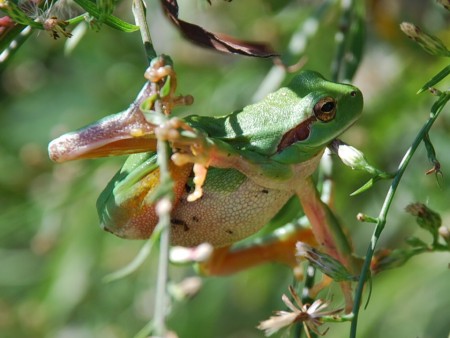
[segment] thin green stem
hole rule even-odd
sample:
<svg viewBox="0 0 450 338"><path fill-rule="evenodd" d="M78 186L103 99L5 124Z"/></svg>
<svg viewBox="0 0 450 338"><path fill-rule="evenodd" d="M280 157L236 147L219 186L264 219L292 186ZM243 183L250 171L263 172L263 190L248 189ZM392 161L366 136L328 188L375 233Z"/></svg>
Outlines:
<svg viewBox="0 0 450 338"><path fill-rule="evenodd" d="M168 269L170 242L170 216L173 196L169 194L160 199L156 205L156 209L159 219L157 227L161 229L160 240L160 246L158 268L156 286L156 291L153 323L153 334L159 337L165 337L167 332L166 318L169 300L166 287L168 279ZM149 29L146 18L146 13L144 4L142 0L134 0L132 8L136 23L139 27L146 54L149 64L157 55L153 46ZM168 142L157 140L158 165L160 169L160 180L161 184L170 184L171 180L169 168L170 152ZM163 114L160 100L156 99L154 108L157 114ZM153 93L159 93L159 89L156 83L151 83ZM149 329L152 325L147 325Z"/></svg>
<svg viewBox="0 0 450 338"><path fill-rule="evenodd" d="M162 230L160 238L160 245L158 266L155 301L154 316L154 327L156 336L161 337L165 336L167 330L166 325L166 317L169 299L166 288L168 279L168 267L170 243L170 213L172 205L171 198L165 196L158 202L157 207L159 219L159 226L161 226ZM161 177L161 181L165 182L170 179L170 175L168 167L169 154L169 150L167 142L158 140L157 146L158 158L158 163L160 167Z"/></svg>
<svg viewBox="0 0 450 338"><path fill-rule="evenodd" d="M450 98L450 94L447 93L440 97L433 107L429 119L419 132L412 144L404 156L399 166L395 176L384 201L382 208L379 214L377 223L368 248L356 291L353 310L354 317L351 325L350 338L356 338L357 323L364 285L366 280L369 276L370 266L378 240L386 224L386 218L401 179L407 167L417 148L426 136L442 110L446 103Z"/></svg>
<svg viewBox="0 0 450 338"><path fill-rule="evenodd" d="M332 80L336 81L340 80L341 72L343 68L344 58L346 50L348 34L345 33L349 31L351 23L353 8L353 0L341 0L342 14L339 25L339 29L336 33L335 38L337 45L337 53L332 65Z"/></svg>
<svg viewBox="0 0 450 338"><path fill-rule="evenodd" d="M170 215L172 208L173 194L167 194L158 201L156 207L156 211L159 219L157 227L161 228L159 257L157 277L154 315L153 324L154 322L154 334L159 337L165 337L167 332L166 323L167 310L169 307L169 298L167 292L168 272L168 268L170 244ZM170 151L169 144L165 141L157 140L157 151L158 155L157 162L160 169L160 184L171 184L171 178L169 169ZM157 114L163 114L160 100L156 100L154 108ZM151 85L156 87L155 82Z"/></svg>
<svg viewBox="0 0 450 338"><path fill-rule="evenodd" d="M147 58L149 63L153 59L157 56L157 54L153 46L152 40L146 18L146 12L145 5L143 0L133 0L132 10L134 15L136 25L139 26L142 39Z"/></svg>

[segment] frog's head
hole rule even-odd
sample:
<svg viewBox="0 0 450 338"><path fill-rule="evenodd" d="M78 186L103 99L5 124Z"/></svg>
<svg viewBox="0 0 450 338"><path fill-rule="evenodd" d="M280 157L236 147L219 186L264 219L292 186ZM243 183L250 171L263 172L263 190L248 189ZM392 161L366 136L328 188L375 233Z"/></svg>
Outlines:
<svg viewBox="0 0 450 338"><path fill-rule="evenodd" d="M297 111L302 118L297 125L284 134L278 146L276 158L281 162L288 163L297 163L300 157L306 159L316 154L353 124L361 116L363 105L363 97L361 91L353 85L330 82L317 72L309 71L304 71L294 77L288 88L299 97L298 106L291 109Z"/></svg>

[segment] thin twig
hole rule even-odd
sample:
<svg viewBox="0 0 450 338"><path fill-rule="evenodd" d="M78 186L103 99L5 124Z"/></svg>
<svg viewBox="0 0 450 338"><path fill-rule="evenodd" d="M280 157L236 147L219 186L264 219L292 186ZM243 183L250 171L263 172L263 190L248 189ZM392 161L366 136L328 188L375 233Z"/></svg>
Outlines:
<svg viewBox="0 0 450 338"><path fill-rule="evenodd" d="M170 213L172 208L172 204L170 197L166 196L157 202L157 208L156 208L159 219L158 225L162 228L160 240L160 245L158 267L156 288L155 292L154 323L155 334L161 337L165 336L167 329L165 323L169 299L166 288L168 279L168 267L170 243ZM157 146L158 160L158 164L160 168L161 178L160 176L161 183L171 179L168 166L169 156L169 150L167 142L158 140Z"/></svg>
<svg viewBox="0 0 450 338"><path fill-rule="evenodd" d="M332 80L336 81L340 80L341 75L344 64L347 44L348 34L346 34L350 29L352 17L353 9L353 0L341 0L342 15L341 16L339 26L339 30L335 33L335 38L337 46L337 52L332 64Z"/></svg>
<svg viewBox="0 0 450 338"><path fill-rule="evenodd" d="M146 18L146 11L144 2L141 0L133 0L132 10L134 15L136 25L140 27L140 31L141 35L148 61L149 62L157 56L157 54L153 46L151 37Z"/></svg>
<svg viewBox="0 0 450 338"><path fill-rule="evenodd" d="M166 288L168 277L168 267L170 239L170 214L172 207L171 196L165 196L156 203L156 209L159 219L158 223L156 227L161 229L159 259L155 294L155 302L153 324L154 334L159 337L166 336L167 329L166 326L166 318L169 299ZM136 24L140 27L140 31L146 54L149 64L157 55L152 43L151 37L146 18L146 13L144 4L142 0L133 0L133 13L135 17ZM169 169L169 160L170 154L168 142L157 140L157 149L158 157L157 162L160 169L160 181L166 183L171 180ZM157 114L163 114L160 101L156 99L154 107ZM153 88L152 92L157 93L159 89L155 83L152 83ZM145 327L151 328L152 324Z"/></svg>
<svg viewBox="0 0 450 338"><path fill-rule="evenodd" d="M446 103L450 98L450 94L446 93L438 99L438 100L432 108L430 117L418 134L410 147L404 156L399 166L395 176L387 194L381 210L377 219L377 223L368 248L356 291L353 310L354 317L351 325L350 338L356 338L356 334L359 310L360 308L363 290L366 281L369 275L371 261L374 254L377 242L385 226L388 212L401 179L407 167L417 148L426 136L442 110Z"/></svg>
<svg viewBox="0 0 450 338"><path fill-rule="evenodd" d="M315 301L310 295L310 290L314 285L316 273L316 270L314 266L308 262L307 262L305 266L305 278L301 295L301 300L303 304L311 304ZM294 338L301 338L303 333L303 323L298 323L295 328ZM313 333L309 334L313 337L317 336Z"/></svg>

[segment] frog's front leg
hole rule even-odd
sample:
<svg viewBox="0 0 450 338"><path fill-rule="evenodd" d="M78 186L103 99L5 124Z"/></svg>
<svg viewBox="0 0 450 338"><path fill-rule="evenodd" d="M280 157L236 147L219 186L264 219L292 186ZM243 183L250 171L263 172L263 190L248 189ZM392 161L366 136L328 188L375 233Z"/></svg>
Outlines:
<svg viewBox="0 0 450 338"><path fill-rule="evenodd" d="M226 142L212 138L202 131L194 128L184 121L177 118L172 118L162 125L155 129L156 138L171 142L174 153L171 158L176 165L182 166L189 163L194 165L194 178L195 190L189 197L189 201L194 201L202 196L202 186L205 180L209 167L232 169L238 170L257 184L263 187L280 190L293 190L289 180L294 178L294 174L291 166L273 161L271 159L253 152L235 149ZM301 176L310 176L317 166L321 153L309 160L303 162Z"/></svg>
<svg viewBox="0 0 450 338"><path fill-rule="evenodd" d="M64 134L50 142L48 149L50 158L56 162L63 162L72 160L103 157L107 156L122 155L151 151L156 149L156 140L154 136L154 126L148 123L140 108L142 101L152 94L151 83L147 83L143 88L137 97L135 102L131 104L129 108L122 112L105 117L98 121L78 130Z"/></svg>
<svg viewBox="0 0 450 338"><path fill-rule="evenodd" d="M125 111L108 116L85 127L65 134L52 141L48 148L50 158L57 163L71 160L131 154L156 150L155 124L149 123L149 112L153 108L156 98L160 101L164 114L169 115L175 106L193 104L193 96L175 96L176 84L176 75L173 69L163 57L154 58L144 76L149 80L143 87L132 104Z"/></svg>

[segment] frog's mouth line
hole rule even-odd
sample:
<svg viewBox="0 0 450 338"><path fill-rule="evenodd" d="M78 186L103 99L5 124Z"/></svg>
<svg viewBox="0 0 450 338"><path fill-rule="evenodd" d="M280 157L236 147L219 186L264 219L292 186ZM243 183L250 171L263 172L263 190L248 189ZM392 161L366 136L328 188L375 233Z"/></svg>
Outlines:
<svg viewBox="0 0 450 338"><path fill-rule="evenodd" d="M285 133L280 142L277 148L278 153L296 142L305 140L309 137L311 129L311 125L318 119L314 116L312 116L292 129Z"/></svg>

